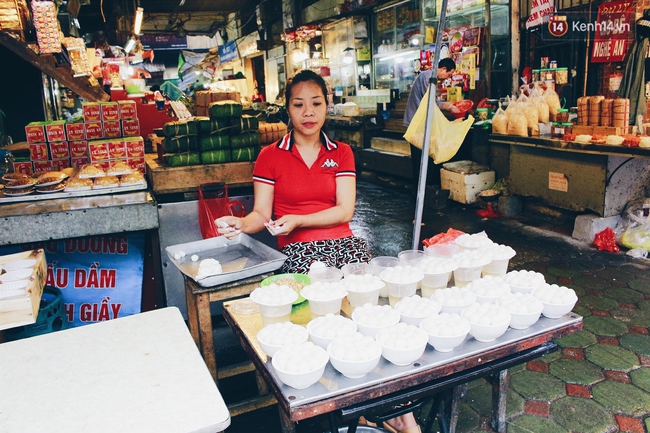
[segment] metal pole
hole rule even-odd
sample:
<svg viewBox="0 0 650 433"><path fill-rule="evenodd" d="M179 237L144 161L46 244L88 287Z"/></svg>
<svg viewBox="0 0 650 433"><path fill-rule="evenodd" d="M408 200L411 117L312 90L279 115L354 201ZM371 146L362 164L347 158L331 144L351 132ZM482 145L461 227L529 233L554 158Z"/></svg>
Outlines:
<svg viewBox="0 0 650 433"><path fill-rule="evenodd" d="M434 103L436 105L437 75L438 64L440 60L440 50L442 39L442 35L446 18L446 11L448 0L442 0L442 4L437 31L434 57L432 66L433 72L429 80L429 92L424 135L424 139L420 164L420 172L416 202L416 211L415 215L412 245L412 249L416 250L419 249L421 225L426 186L431 131L434 109Z"/></svg>

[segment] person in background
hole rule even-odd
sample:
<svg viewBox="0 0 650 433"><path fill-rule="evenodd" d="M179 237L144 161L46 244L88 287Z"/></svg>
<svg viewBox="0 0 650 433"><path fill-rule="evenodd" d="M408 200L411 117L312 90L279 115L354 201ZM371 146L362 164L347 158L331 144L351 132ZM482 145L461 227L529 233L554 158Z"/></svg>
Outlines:
<svg viewBox="0 0 650 433"><path fill-rule="evenodd" d="M410 124L429 86L429 81L434 69L429 69L419 74L416 78L412 86L407 103L403 120L403 124L407 126ZM453 74L456 68L455 62L450 58L444 58L439 61L437 72L438 83L440 83L450 78ZM416 190L417 188L420 170L422 150L410 144L413 172L413 179ZM429 168L427 171L427 185L440 184L439 177L439 170L432 170L433 165L433 160L430 156L429 161ZM438 105L441 110L451 113L459 113L460 111L454 104L436 99Z"/></svg>
<svg viewBox="0 0 650 433"><path fill-rule="evenodd" d="M353 235L349 223L354 213L356 197L356 173L353 153L349 145L331 139L322 131L326 118L327 103L326 99L327 87L322 77L310 70L301 70L286 83L286 107L293 130L277 142L264 148L259 154L253 170L254 204L252 212L242 218L227 216L215 220L219 233L231 238L241 233L256 233L267 227L271 233L277 235L279 250L288 257L282 268L282 272L297 273L307 273L312 263L321 262L328 266L339 268L348 263L368 262L371 257L366 240Z"/></svg>
<svg viewBox="0 0 650 433"><path fill-rule="evenodd" d="M251 102L259 103L264 102L264 98L262 94L259 93L259 91L258 87L255 87L253 93L251 97Z"/></svg>

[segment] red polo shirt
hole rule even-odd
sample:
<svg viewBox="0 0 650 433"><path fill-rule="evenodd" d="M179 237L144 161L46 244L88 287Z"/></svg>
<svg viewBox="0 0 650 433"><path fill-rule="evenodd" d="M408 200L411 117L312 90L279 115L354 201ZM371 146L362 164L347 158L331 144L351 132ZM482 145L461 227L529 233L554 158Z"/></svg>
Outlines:
<svg viewBox="0 0 650 433"><path fill-rule="evenodd" d="M321 131L322 146L314 164L308 169L295 145L292 133L286 135L283 139L262 149L254 166L253 181L274 186L274 198L273 211L275 219L287 214L306 215L336 206L336 178L340 176L349 176L356 177L354 155L349 145L331 140ZM286 236L278 236L278 247L281 248L290 243L334 239L353 236L348 222L331 227L323 228L297 228Z"/></svg>

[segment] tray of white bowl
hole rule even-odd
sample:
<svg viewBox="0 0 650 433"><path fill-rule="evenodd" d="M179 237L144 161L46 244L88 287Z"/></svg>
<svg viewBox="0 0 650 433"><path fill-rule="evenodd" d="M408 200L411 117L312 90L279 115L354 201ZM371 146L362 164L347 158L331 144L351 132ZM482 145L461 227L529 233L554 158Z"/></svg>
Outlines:
<svg viewBox="0 0 650 433"><path fill-rule="evenodd" d="M298 390L284 384L279 378L269 358L266 366L291 408L319 401L325 400L332 397L414 374L477 355L483 352L555 330L563 327L581 322L582 317L573 313L569 313L558 319L550 319L542 317L530 327L521 330L510 328L501 336L489 343L485 343L478 341L469 335L465 338L464 342L449 352L438 352L428 344L423 354L416 362L406 366L398 366L391 363L382 357L374 369L361 378L353 379L344 376L328 363L320 380L307 388Z"/></svg>
<svg viewBox="0 0 650 433"><path fill-rule="evenodd" d="M169 246L165 248L167 254L172 263L185 275L193 280L203 287L211 287L277 270L281 267L287 257L278 251L273 249L245 234L241 234L229 240L222 236L186 243ZM213 274L199 274L201 263L208 258L218 261L221 269Z"/></svg>

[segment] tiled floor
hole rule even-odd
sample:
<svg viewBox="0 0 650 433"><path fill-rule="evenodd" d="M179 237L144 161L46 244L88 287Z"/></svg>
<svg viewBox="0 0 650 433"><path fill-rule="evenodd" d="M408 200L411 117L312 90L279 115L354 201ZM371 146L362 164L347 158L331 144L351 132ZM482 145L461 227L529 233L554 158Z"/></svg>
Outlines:
<svg viewBox="0 0 650 433"><path fill-rule="evenodd" d="M565 234L571 230L563 221L542 221L525 218L511 219L483 219L475 215L475 207L451 203L443 210L432 208L426 198L423 215L422 238L430 237L451 227L470 233L485 231L493 241L513 247L518 253L510 262L509 269L535 270L544 274L548 282L571 287L578 293L579 299L574 311L584 317L584 330L557 340L561 350L511 370L508 404L507 432L512 433L552 433L559 432L594 433L624 432L641 433L650 431L650 260L630 258L622 252L617 254L597 251L593 246L573 240ZM400 251L411 248L414 214L414 193L403 185L386 183L381 185L360 181L357 210L353 224L355 232L369 240L373 255L395 255ZM458 432L491 432L489 417L491 411L490 388L484 380L471 382L462 401ZM277 409L273 407L234 418L228 432L280 432ZM218 355L221 359L236 359L239 355L235 344ZM297 431L312 432L322 431L318 423L300 423ZM221 388L228 400L230 384L222 383Z"/></svg>

